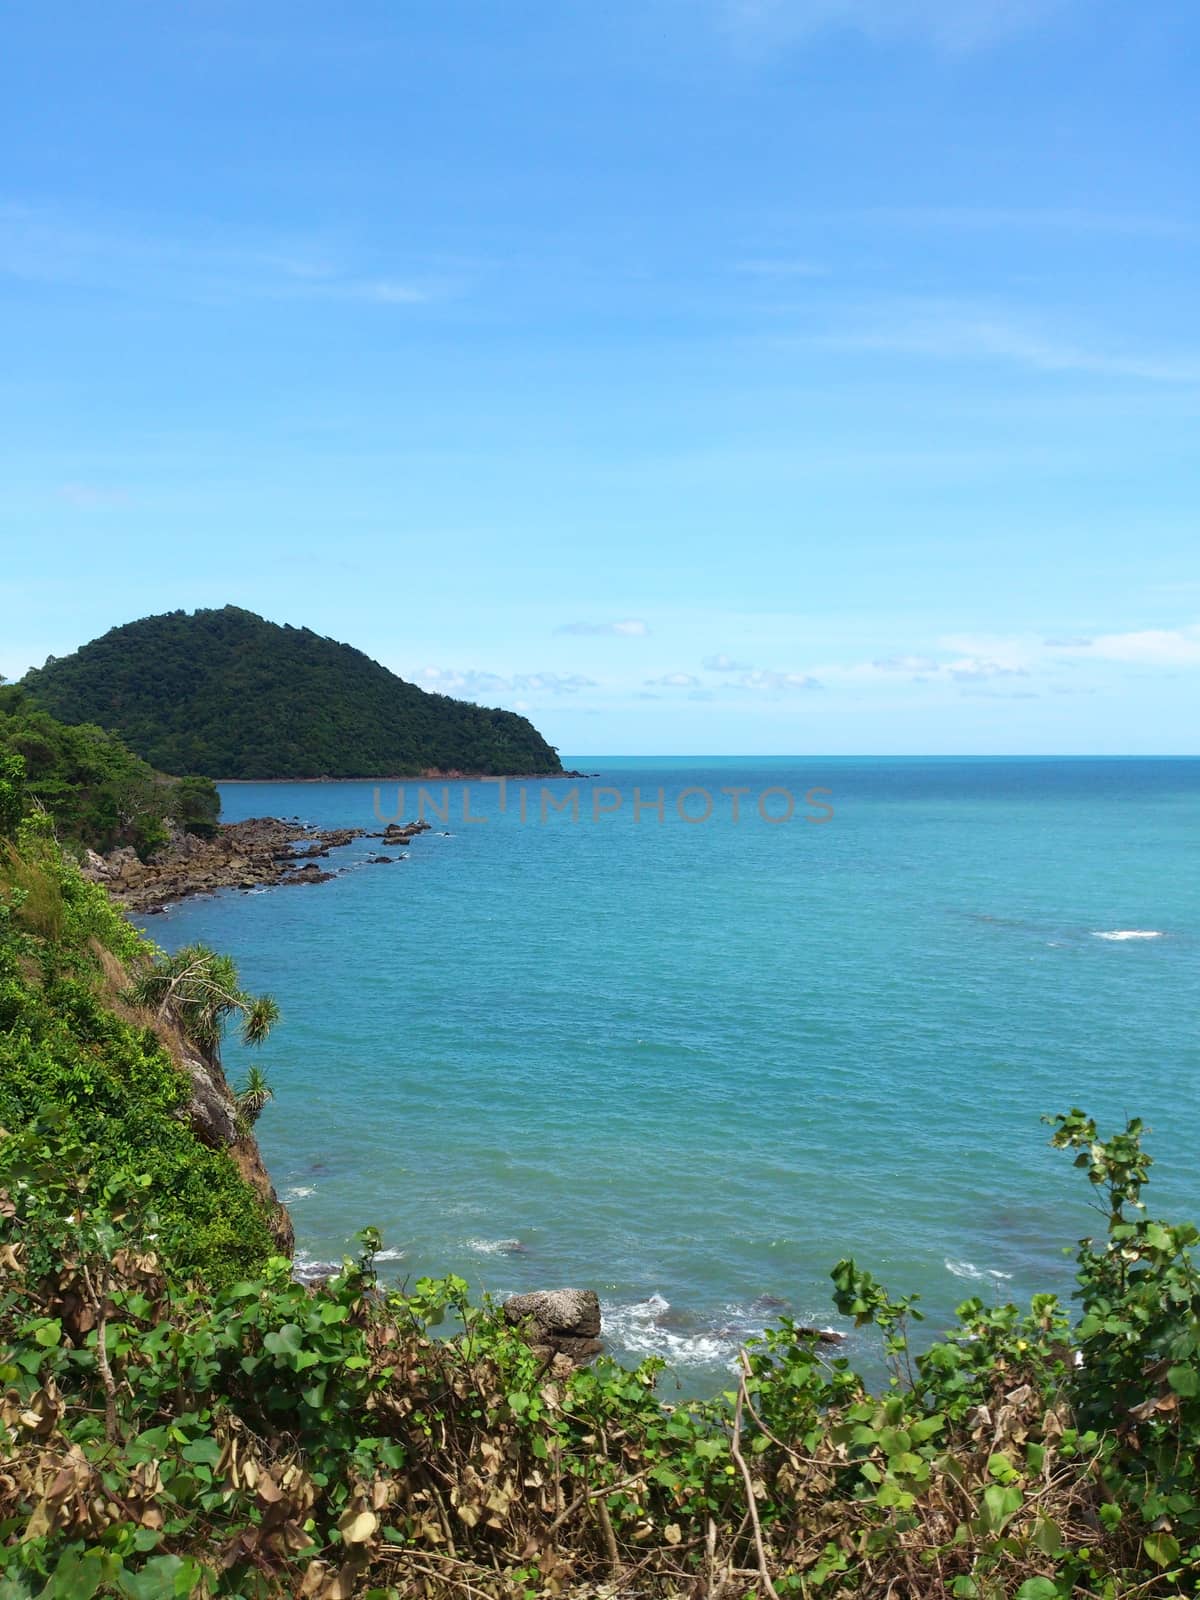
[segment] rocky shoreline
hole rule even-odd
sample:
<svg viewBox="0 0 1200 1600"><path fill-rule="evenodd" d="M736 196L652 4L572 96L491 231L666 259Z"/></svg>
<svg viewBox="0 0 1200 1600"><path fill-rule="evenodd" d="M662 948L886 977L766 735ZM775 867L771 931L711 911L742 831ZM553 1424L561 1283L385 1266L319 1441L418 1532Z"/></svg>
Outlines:
<svg viewBox="0 0 1200 1600"><path fill-rule="evenodd" d="M372 833L357 828L321 829L289 819L266 817L219 825L211 838L180 832L145 862L129 846L102 856L88 850L81 867L86 878L103 884L124 911L146 915L161 913L172 902L226 888L250 889L327 882L338 873L319 866L331 853L361 838L378 838L384 846L400 848L431 827L426 821L389 825L384 832ZM366 858L366 864L390 864L401 857L381 854Z"/></svg>
<svg viewBox="0 0 1200 1600"><path fill-rule="evenodd" d="M349 783L400 784L433 781L488 781L525 782L567 779L594 779L602 775L597 772L590 773L573 769L550 772L536 772L496 774L473 770L428 768L415 773L387 774L366 774L348 777L323 775L314 777L261 778L222 777L212 780L222 786L243 785L304 785Z"/></svg>

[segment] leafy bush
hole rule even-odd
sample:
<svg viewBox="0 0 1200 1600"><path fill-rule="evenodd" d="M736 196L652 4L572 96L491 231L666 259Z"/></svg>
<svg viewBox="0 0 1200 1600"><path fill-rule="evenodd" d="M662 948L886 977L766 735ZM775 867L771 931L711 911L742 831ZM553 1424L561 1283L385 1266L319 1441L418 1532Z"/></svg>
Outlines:
<svg viewBox="0 0 1200 1600"><path fill-rule="evenodd" d="M132 845L143 858L167 842L171 824L202 833L212 833L221 803L214 785L206 778L171 779L157 772L125 746L119 738L92 724L65 725L37 707L20 686L0 686L0 836L11 832L30 805L42 808L52 819L61 840L105 852L117 845Z"/></svg>
<svg viewBox="0 0 1200 1600"><path fill-rule="evenodd" d="M60 1136L71 1149L84 1149L101 1182L135 1162L160 1215L163 1240L180 1274L198 1273L217 1283L259 1268L271 1249L264 1210L225 1152L204 1146L185 1116L191 1085L153 1028L130 1009L118 1010L113 985L126 963L136 971L152 970L153 948L119 916L101 887L86 882L58 848L45 816L24 821L14 842L0 848L0 1124L14 1132L34 1124L52 1108Z"/></svg>
<svg viewBox="0 0 1200 1600"><path fill-rule="evenodd" d="M1166 1597L1200 1592L1196 1478L1200 1440L1193 1391L1197 1294L1186 1229L1128 1219L1149 1168L1137 1123L1105 1142L1080 1112L1058 1119L1056 1142L1081 1150L1093 1180L1115 1195L1105 1238L1079 1247L1080 1322L1073 1334L1053 1296L1038 1296L1028 1312L965 1301L951 1334L914 1355L906 1331L915 1309L848 1260L834 1268L835 1300L847 1314L881 1329L894 1377L881 1394L787 1319L742 1351L734 1386L709 1402L666 1406L655 1393L658 1360L630 1372L605 1359L572 1375L528 1344L489 1304L471 1306L461 1279L421 1280L408 1293L382 1293L371 1271L379 1236L363 1235L363 1257L311 1291L291 1281L286 1261L209 1295L178 1284L136 1161L102 1183L56 1128L33 1127L0 1143L0 1331L8 1339L0 1508L10 1595L467 1596L615 1595L960 1597L964 1600L1053 1600L1053 1596ZM451 1316L451 1337L432 1335Z"/></svg>

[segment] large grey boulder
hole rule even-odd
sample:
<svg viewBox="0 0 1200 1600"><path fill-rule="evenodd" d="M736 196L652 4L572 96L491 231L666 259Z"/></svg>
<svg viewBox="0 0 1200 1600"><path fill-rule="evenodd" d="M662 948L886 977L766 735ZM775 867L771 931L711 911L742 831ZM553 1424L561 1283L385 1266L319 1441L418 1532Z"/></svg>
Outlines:
<svg viewBox="0 0 1200 1600"><path fill-rule="evenodd" d="M602 1352L603 1346L600 1340L601 1320L598 1296L594 1291L565 1288L521 1294L508 1298L503 1307L505 1319L513 1325L526 1327L533 1348L565 1356L578 1366Z"/></svg>

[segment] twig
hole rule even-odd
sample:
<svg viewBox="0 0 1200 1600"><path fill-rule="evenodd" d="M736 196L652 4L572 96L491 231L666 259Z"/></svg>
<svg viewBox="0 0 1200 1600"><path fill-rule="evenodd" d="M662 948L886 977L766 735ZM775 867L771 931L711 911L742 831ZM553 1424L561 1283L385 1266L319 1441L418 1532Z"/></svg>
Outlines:
<svg viewBox="0 0 1200 1600"><path fill-rule="evenodd" d="M611 1520L605 1498L599 1495L596 1500L596 1508L603 1535L611 1573L615 1574L620 1568L620 1557Z"/></svg>
<svg viewBox="0 0 1200 1600"><path fill-rule="evenodd" d="M107 1281L103 1300L98 1294L88 1266L82 1263L82 1271L84 1282L92 1309L97 1318L96 1364L105 1393L105 1434L109 1443L116 1442L119 1433L116 1406L116 1385L108 1358L106 1346L106 1334L108 1318L107 1303Z"/></svg>
<svg viewBox="0 0 1200 1600"><path fill-rule="evenodd" d="M625 1489L643 1480L654 1467L650 1467L613 1484L585 1490L578 1495L565 1510L558 1515L547 1530L547 1535L552 1535L577 1511L592 1500L602 1498Z"/></svg>
<svg viewBox="0 0 1200 1600"><path fill-rule="evenodd" d="M471 1596L478 1596L482 1600L495 1600L485 1591L476 1587L463 1578L438 1572L409 1557L405 1563L407 1567L418 1572L440 1584L449 1584Z"/></svg>
<svg viewBox="0 0 1200 1600"><path fill-rule="evenodd" d="M746 1399L746 1353L743 1349L739 1353L740 1366L739 1381L730 1446L733 1459L742 1476L746 1491L748 1509L752 1525L760 1579L764 1590L771 1600L780 1600L771 1579L763 1543L752 1477L740 1448L740 1439L743 1405Z"/></svg>

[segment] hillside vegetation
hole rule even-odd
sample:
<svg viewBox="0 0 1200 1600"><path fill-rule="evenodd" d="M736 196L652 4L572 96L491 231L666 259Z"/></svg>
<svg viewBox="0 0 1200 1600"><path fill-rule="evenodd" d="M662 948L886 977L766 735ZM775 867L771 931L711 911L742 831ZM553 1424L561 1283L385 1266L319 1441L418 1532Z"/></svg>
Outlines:
<svg viewBox="0 0 1200 1600"><path fill-rule="evenodd" d="M219 610L176 611L119 626L65 658L52 658L22 681L32 698L62 721L94 723L117 732L142 758L163 771L245 779L388 776L414 775L430 769L490 774L554 773L561 770L557 755L525 717L422 691L355 649L301 628L277 625L241 608L229 606Z"/></svg>
<svg viewBox="0 0 1200 1600"><path fill-rule="evenodd" d="M373 1272L380 1237L365 1231L356 1258L314 1289L292 1281L290 1261L270 1253L267 1210L224 1153L201 1142L186 1119L187 1086L163 1023L210 1056L229 1019L254 1043L276 1020L271 1001L242 994L228 961L196 947L161 958L58 851L45 815L27 813L12 775L0 777L0 1352L0 1600L159 1600L224 1596L252 1600L529 1600L560 1595L580 1600L803 1600L1069 1600L1157 1600L1200 1593L1200 1279L1192 1258L1198 1231L1150 1219L1142 1199L1151 1164L1137 1120L1106 1139L1079 1110L1053 1119L1052 1143L1072 1153L1102 1213L1096 1236L1077 1245L1078 1315L1043 1294L1027 1309L966 1300L953 1330L918 1352L908 1334L920 1311L847 1259L832 1268L834 1304L881 1339L893 1376L881 1393L787 1318L744 1350L726 1391L707 1402L669 1403L655 1359L630 1372L603 1358L584 1371L542 1355L487 1302L474 1306L456 1277L387 1290ZM262 1111L270 1093L256 1076L235 1102L246 1121Z"/></svg>
<svg viewBox="0 0 1200 1600"><path fill-rule="evenodd" d="M154 770L119 739L95 724L65 725L38 707L23 687L0 685L0 770L12 781L10 807L16 807L18 794L49 813L61 842L105 852L118 845L132 845L143 857L166 842L173 826L209 836L214 831L221 803L215 786L206 778L172 778Z"/></svg>

